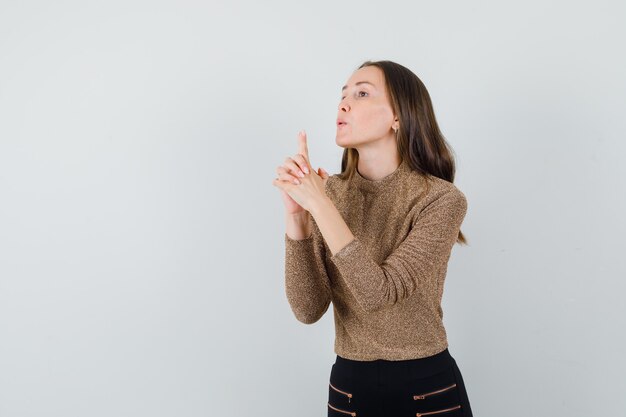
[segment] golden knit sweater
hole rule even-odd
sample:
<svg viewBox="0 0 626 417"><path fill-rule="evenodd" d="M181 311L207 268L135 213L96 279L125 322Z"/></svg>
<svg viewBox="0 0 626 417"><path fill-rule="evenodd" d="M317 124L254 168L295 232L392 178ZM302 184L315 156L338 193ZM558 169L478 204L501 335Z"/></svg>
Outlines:
<svg viewBox="0 0 626 417"><path fill-rule="evenodd" d="M434 176L424 178L403 161L395 171L381 180L367 180L356 171L351 180L342 180L336 174L329 177L326 186L326 194L335 205L355 237L333 256L313 218L311 236L301 240L291 239L285 232L285 288L287 299L296 318L303 323L312 324L319 320L327 310L332 300L335 328L334 352L343 358L365 361L380 359L403 360L427 357L443 351L448 345L441 304L448 261L467 209L466 197L454 184Z"/></svg>

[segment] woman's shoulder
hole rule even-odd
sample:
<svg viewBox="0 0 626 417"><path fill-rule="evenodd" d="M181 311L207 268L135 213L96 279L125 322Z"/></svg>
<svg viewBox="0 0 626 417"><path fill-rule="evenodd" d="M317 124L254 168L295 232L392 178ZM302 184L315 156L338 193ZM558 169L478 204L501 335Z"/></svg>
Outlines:
<svg viewBox="0 0 626 417"><path fill-rule="evenodd" d="M434 184L434 188L436 192L441 193L453 192L462 194L462 192L455 183L449 181L439 177L432 175L428 174L424 177L433 184Z"/></svg>
<svg viewBox="0 0 626 417"><path fill-rule="evenodd" d="M442 198L449 200L455 203L467 204L465 195L457 185L442 178L429 174L423 174L413 171L409 182L410 194L419 195L418 204L423 208Z"/></svg>

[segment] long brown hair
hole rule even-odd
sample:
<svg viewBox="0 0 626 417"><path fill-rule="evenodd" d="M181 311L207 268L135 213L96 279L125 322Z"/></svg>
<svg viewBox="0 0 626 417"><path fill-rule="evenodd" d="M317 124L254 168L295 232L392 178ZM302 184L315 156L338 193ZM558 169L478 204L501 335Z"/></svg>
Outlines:
<svg viewBox="0 0 626 417"><path fill-rule="evenodd" d="M407 162L409 166L423 176L428 184L429 175L437 177L453 183L455 175L455 163L452 149L441 132L437 123L429 93L421 80L409 69L397 63L388 60L376 61L367 60L356 69L368 66L376 66L382 70L390 104L399 121L399 128L397 132L397 147L402 160ZM342 172L338 176L343 179L350 178L354 175L358 161L358 151L353 148L346 148L343 153L341 167ZM457 242L467 244L465 236L459 231Z"/></svg>

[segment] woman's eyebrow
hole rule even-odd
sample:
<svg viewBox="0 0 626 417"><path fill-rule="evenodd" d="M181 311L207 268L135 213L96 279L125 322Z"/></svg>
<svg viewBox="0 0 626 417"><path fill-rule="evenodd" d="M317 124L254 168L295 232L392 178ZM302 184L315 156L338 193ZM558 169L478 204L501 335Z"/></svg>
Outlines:
<svg viewBox="0 0 626 417"><path fill-rule="evenodd" d="M373 87L375 87L371 82L367 81L358 81L360 82L356 82L355 85L365 84L365 83L369 84ZM341 91L343 92L348 86L346 85L344 85Z"/></svg>

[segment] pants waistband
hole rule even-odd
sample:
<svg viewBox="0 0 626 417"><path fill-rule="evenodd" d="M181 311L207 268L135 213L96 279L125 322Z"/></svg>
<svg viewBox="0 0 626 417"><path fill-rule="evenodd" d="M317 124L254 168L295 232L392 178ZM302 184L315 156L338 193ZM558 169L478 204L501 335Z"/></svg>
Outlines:
<svg viewBox="0 0 626 417"><path fill-rule="evenodd" d="M415 377L425 377L439 373L448 370L454 364L454 360L447 348L441 352L428 357L406 360L392 361L381 359L370 361L360 361L344 358L338 355L336 357L335 366L356 375L361 374L366 374L373 371L382 372L389 374L403 373L408 372Z"/></svg>

